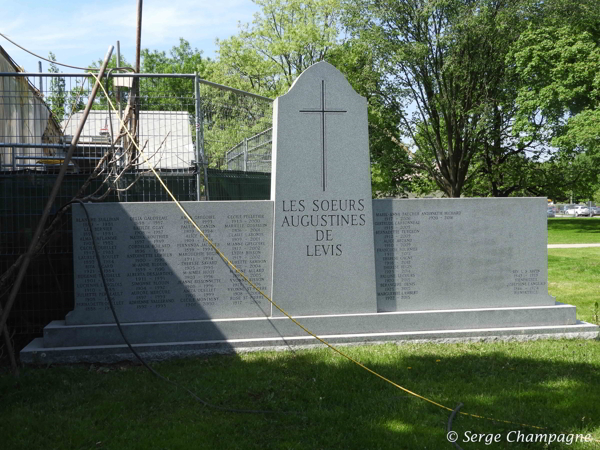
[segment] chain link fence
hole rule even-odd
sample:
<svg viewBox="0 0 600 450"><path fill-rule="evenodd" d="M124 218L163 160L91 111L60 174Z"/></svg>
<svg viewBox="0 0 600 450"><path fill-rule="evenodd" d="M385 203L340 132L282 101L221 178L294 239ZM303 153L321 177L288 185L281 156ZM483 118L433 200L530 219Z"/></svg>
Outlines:
<svg viewBox="0 0 600 450"><path fill-rule="evenodd" d="M75 197L96 201L125 202L153 202L170 200L149 169L154 167L179 200L269 199L270 176L265 169L259 173L227 171L226 154L239 143L270 133L272 125L272 103L269 99L200 80L195 75L119 74L112 72L102 80L109 97L99 90L49 218L53 231L31 264L12 311L8 325L18 350L52 320L61 320L73 307L73 261L70 212L62 207ZM17 73L5 64L0 66L0 303L4 306L15 274L15 262L25 253L85 108L95 80L91 75L58 73L32 74ZM108 98L126 120L123 124L115 111L110 110ZM270 145L264 144L264 153L270 152ZM142 150L138 151L131 141L136 141ZM140 94L133 94L137 83Z"/></svg>

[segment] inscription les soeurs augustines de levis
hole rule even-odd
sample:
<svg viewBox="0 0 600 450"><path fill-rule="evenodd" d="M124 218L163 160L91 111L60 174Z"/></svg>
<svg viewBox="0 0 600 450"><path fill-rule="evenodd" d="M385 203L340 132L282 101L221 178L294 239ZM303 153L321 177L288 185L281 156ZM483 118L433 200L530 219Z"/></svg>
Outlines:
<svg viewBox="0 0 600 450"><path fill-rule="evenodd" d="M343 227L365 226L366 222L365 207L365 199L330 199L312 200L300 199L296 200L282 200L282 211L289 214L284 214L280 227L307 228L314 228L314 242L306 243L306 256L310 257L333 256L342 256L344 251L343 244L335 241L334 230Z"/></svg>

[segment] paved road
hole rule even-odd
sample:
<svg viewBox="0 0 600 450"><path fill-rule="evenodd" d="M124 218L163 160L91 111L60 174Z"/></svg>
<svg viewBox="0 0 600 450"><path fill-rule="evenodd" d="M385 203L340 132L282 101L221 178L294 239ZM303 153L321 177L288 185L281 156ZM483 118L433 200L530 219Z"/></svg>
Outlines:
<svg viewBox="0 0 600 450"><path fill-rule="evenodd" d="M593 243L589 244L551 244L546 247L550 248L577 248L596 247L600 247L600 243Z"/></svg>

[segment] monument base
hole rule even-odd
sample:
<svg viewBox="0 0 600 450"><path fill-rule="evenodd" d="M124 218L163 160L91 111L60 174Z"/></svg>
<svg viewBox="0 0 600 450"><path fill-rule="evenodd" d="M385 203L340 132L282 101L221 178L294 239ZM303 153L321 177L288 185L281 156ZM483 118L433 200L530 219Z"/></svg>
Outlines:
<svg viewBox="0 0 600 450"><path fill-rule="evenodd" d="M520 340L569 337L596 338L600 327L576 320L575 307L557 302L555 306L468 309L358 314L299 316L293 317L308 329L332 344L371 343L412 340L425 341L464 341L497 339ZM122 325L127 338L143 357L152 360L212 353L223 353L305 346L322 345L287 318L275 317L128 323ZM54 321L44 328L44 337L36 339L21 351L21 361L28 364L92 362L109 363L135 359L125 344L115 324L83 325L65 325L65 321Z"/></svg>

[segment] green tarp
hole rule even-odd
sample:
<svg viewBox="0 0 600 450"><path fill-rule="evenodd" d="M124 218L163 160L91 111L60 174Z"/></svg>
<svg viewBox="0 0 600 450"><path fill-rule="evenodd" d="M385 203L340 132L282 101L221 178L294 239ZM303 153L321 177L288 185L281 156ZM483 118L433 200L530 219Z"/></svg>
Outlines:
<svg viewBox="0 0 600 450"><path fill-rule="evenodd" d="M234 171L224 171L213 169L208 169L209 191L209 197L211 201L218 200L270 200L270 195L271 177L270 173Z"/></svg>

